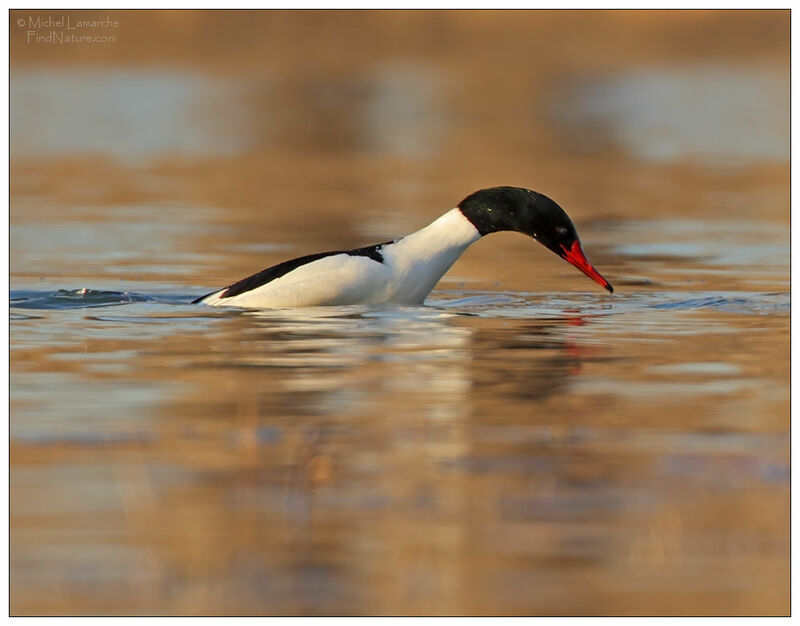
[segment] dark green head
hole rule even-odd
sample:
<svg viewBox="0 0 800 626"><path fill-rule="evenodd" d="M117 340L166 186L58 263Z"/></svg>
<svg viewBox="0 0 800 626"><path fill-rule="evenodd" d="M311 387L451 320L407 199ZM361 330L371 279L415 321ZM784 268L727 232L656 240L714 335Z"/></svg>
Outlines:
<svg viewBox="0 0 800 626"><path fill-rule="evenodd" d="M462 200L458 207L464 215L475 227L482 236L499 231L516 231L530 236L562 258L568 261L609 291L613 293L613 288L588 261L582 249L576 229L566 212L555 202L543 194L527 189L516 187L494 187L475 192Z"/></svg>

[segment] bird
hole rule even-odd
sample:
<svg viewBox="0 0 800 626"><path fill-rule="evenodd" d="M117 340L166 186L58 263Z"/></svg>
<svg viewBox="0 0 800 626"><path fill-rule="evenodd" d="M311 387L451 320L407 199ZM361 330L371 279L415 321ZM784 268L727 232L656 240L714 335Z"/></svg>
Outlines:
<svg viewBox="0 0 800 626"><path fill-rule="evenodd" d="M360 248L311 254L282 262L194 300L193 304L261 309L331 305L378 304L421 305L442 277L469 246L484 236L503 231L515 231L529 236L571 264L611 293L614 288L595 268L586 257L575 227L565 211L553 200L541 193L523 187L499 186L476 191L424 228L398 239Z"/></svg>

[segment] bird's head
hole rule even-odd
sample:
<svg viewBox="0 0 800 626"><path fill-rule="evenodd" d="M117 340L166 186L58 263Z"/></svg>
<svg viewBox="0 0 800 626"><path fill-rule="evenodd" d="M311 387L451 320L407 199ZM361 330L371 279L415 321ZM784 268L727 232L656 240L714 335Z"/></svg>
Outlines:
<svg viewBox="0 0 800 626"><path fill-rule="evenodd" d="M462 200L458 207L462 213L475 227L481 235L502 231L515 231L527 234L556 254L576 267L593 280L612 293L614 288L594 267L587 258L583 250L575 227L565 211L555 202L543 194L527 189L515 187L494 187L475 192Z"/></svg>

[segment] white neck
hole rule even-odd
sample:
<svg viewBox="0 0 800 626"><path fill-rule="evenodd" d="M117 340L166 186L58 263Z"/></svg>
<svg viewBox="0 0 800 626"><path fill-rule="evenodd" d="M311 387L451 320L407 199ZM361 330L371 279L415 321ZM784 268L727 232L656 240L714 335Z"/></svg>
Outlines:
<svg viewBox="0 0 800 626"><path fill-rule="evenodd" d="M399 240L386 251L391 268L398 278L396 285L395 301L422 302L443 275L460 256L468 246L478 240L482 236L458 208L454 208L427 226Z"/></svg>
<svg viewBox="0 0 800 626"><path fill-rule="evenodd" d="M481 237L479 232L458 208L454 208L437 219L427 226L397 241L397 249L414 261L426 261L441 255L456 252L456 258L471 244Z"/></svg>

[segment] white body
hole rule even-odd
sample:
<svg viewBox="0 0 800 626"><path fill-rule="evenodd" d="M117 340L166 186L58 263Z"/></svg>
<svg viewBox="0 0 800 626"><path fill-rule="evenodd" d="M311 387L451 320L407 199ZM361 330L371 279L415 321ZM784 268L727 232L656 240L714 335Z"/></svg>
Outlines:
<svg viewBox="0 0 800 626"><path fill-rule="evenodd" d="M324 257L300 266L284 275L249 291L227 298L220 297L226 289L214 292L200 302L214 306L231 306L249 308L299 307L304 306L393 303L402 304L421 304L442 277L470 244L480 238L479 231L456 207L421 230L379 248L384 261L377 261L369 257L344 253Z"/></svg>

